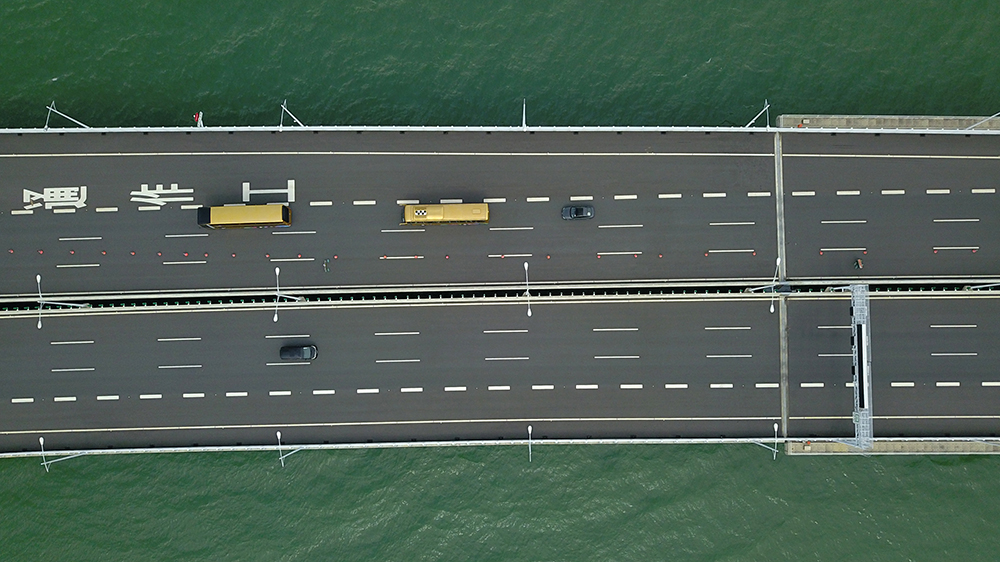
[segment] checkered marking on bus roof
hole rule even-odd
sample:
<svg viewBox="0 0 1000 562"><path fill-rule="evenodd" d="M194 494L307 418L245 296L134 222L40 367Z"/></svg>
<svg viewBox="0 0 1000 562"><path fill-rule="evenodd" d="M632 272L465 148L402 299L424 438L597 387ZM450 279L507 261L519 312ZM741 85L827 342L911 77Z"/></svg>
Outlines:
<svg viewBox="0 0 1000 562"><path fill-rule="evenodd" d="M424 209L422 210L415 210L415 216L425 216L427 215L427 211Z"/></svg>

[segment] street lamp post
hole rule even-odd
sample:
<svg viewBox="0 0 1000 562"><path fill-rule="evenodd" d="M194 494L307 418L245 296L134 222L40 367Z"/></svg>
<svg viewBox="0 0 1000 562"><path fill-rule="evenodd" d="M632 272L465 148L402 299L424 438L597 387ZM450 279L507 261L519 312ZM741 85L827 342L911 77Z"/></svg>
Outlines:
<svg viewBox="0 0 1000 562"><path fill-rule="evenodd" d="M528 272L529 264L525 261L523 265L525 273L526 281L526 290L525 295L527 299L527 316L530 317L532 316L530 305L530 289L528 276Z"/></svg>
<svg viewBox="0 0 1000 562"><path fill-rule="evenodd" d="M40 286L40 283L42 278L40 274L36 274L36 287L38 291L38 297L37 301L39 305L38 314L38 318L36 328L40 330L42 327L42 321L41 319L43 306L47 304L78 308L84 308L90 306L86 304L70 303L51 301L47 301L43 298Z"/></svg>
<svg viewBox="0 0 1000 562"><path fill-rule="evenodd" d="M770 306L770 313L774 314L774 294L776 289L777 281L781 259L779 256L776 260L776 266L774 274L772 281L772 294Z"/></svg>
<svg viewBox="0 0 1000 562"><path fill-rule="evenodd" d="M532 440L532 426L528 424L527 429L528 437L529 459L529 463L533 462L532 461L532 451L531 447L532 443L531 438Z"/></svg>
<svg viewBox="0 0 1000 562"><path fill-rule="evenodd" d="M284 298L298 302L304 300L304 297L299 297L286 294L280 291L280 268L276 266L274 270L276 278L276 296L274 314L272 319L275 324L278 320L278 305L281 299Z"/></svg>
<svg viewBox="0 0 1000 562"><path fill-rule="evenodd" d="M773 459L771 460L776 460L776 456L778 451L778 423L773 423L774 434L774 438Z"/></svg>
<svg viewBox="0 0 1000 562"><path fill-rule="evenodd" d="M284 468L284 458L282 454L281 447L281 432L277 430L276 434L278 446L279 458L282 468Z"/></svg>
<svg viewBox="0 0 1000 562"><path fill-rule="evenodd" d="M42 464L46 471L47 472L49 472L49 467L47 462L46 462L44 450L44 437L39 437L39 443L41 448L41 452L43 460Z"/></svg>

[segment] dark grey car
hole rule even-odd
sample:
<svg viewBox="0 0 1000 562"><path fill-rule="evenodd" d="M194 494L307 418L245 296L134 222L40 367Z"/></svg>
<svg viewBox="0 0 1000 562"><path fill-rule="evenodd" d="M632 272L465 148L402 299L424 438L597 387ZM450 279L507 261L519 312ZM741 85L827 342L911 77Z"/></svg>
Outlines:
<svg viewBox="0 0 1000 562"><path fill-rule="evenodd" d="M317 347L314 345L299 345L295 346L282 346L279 353L280 359L285 360L310 361L316 358L318 354Z"/></svg>
<svg viewBox="0 0 1000 562"><path fill-rule="evenodd" d="M562 208L561 217L565 220L590 219L594 217L594 207L590 205L570 205Z"/></svg>

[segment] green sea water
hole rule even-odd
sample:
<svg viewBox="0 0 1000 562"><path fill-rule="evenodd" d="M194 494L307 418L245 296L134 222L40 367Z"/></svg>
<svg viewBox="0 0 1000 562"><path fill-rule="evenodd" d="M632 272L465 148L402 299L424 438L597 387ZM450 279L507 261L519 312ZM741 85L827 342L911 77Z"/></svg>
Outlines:
<svg viewBox="0 0 1000 562"><path fill-rule="evenodd" d="M306 124L518 125L524 98L531 125L744 125L769 99L773 116L784 113L992 115L1000 109L1000 2L769 2L483 1L197 2L5 0L0 6L0 127L41 127L48 102L90 126L188 126L198 110L210 125L277 125L282 101ZM756 446L538 446L530 464L522 447L299 452L281 469L275 454L205 454L86 457L54 465L50 474L31 460L0 460L0 560L699 560L997 560L999 548L1000 462L989 457L779 458Z"/></svg>

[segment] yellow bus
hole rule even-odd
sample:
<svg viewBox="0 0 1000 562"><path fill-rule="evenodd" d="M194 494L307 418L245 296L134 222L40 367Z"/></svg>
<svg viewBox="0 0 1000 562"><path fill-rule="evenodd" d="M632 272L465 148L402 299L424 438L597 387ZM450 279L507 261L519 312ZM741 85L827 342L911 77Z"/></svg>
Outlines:
<svg viewBox="0 0 1000 562"><path fill-rule="evenodd" d="M223 228L281 227L290 225L290 208L286 205L235 205L226 206L202 207L198 209L198 224L204 227L216 229Z"/></svg>
<svg viewBox="0 0 1000 562"><path fill-rule="evenodd" d="M463 224L488 223L489 217L488 203L462 203L455 204L404 205L402 225L415 224Z"/></svg>

